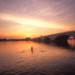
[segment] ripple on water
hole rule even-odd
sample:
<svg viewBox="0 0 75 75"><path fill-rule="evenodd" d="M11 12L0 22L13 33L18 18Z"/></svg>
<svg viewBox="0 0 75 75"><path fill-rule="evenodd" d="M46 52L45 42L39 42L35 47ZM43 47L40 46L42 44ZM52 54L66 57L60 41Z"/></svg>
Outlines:
<svg viewBox="0 0 75 75"><path fill-rule="evenodd" d="M38 43L40 44L33 42L29 43L21 42L16 42L18 43L12 42L15 44L13 44L9 42L9 45L7 42L4 48L4 44L3 46L3 50L2 48L3 51L5 48L4 54L2 53L0 56L0 61L1 59L0 66L0 75L75 75L75 51L69 51L68 49L64 48L61 47L61 48L54 46L44 44ZM31 46L34 45L34 48L31 53ZM6 56L5 50L8 53ZM8 46L11 45L11 47ZM33 55L32 53L33 51ZM12 51L9 51L10 50ZM8 55L10 56L7 56Z"/></svg>

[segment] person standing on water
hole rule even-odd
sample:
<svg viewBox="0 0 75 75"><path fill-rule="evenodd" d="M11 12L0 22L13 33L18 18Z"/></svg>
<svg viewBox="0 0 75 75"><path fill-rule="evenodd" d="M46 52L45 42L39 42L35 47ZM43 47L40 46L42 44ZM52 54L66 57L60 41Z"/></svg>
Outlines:
<svg viewBox="0 0 75 75"><path fill-rule="evenodd" d="M31 51L33 55L33 47L31 47Z"/></svg>

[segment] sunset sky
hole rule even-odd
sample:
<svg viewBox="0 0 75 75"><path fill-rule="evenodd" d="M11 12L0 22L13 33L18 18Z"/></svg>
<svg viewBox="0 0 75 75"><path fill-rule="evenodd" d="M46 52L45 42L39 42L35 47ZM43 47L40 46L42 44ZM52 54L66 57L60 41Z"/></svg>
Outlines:
<svg viewBox="0 0 75 75"><path fill-rule="evenodd" d="M30 37L34 38L32 37L37 37L43 35L48 35L62 32L71 31L75 30L75 0L0 0L0 38L21 38Z"/></svg>

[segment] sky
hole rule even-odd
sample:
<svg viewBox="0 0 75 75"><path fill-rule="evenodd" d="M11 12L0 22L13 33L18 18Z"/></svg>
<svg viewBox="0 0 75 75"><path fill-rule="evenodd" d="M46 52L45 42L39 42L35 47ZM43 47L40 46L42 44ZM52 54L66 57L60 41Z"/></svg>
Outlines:
<svg viewBox="0 0 75 75"><path fill-rule="evenodd" d="M69 31L74 31L75 29L75 0L0 0L0 38L20 38L31 37L31 38L47 35L59 33Z"/></svg>

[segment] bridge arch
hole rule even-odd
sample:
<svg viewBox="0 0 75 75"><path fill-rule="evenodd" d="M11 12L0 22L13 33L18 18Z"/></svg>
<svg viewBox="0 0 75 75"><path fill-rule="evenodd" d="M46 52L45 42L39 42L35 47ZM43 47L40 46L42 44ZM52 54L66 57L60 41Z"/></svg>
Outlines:
<svg viewBox="0 0 75 75"><path fill-rule="evenodd" d="M58 36L54 39L54 41L55 43L61 45L68 45L67 41L70 36L71 35L60 35Z"/></svg>
<svg viewBox="0 0 75 75"><path fill-rule="evenodd" d="M45 37L43 40L44 43L50 43L51 39L49 37Z"/></svg>

